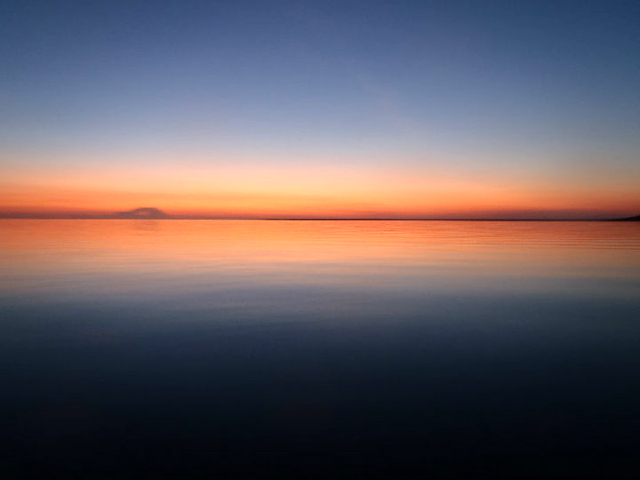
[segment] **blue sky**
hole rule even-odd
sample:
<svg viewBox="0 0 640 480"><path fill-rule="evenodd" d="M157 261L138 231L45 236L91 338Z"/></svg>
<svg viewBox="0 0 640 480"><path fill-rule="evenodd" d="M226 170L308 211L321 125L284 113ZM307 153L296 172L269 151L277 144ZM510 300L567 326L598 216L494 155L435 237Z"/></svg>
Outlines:
<svg viewBox="0 0 640 480"><path fill-rule="evenodd" d="M0 15L0 176L15 189L47 188L47 175L86 172L86 189L90 189L91 172L127 175L128 169L196 172L198 168L215 177L216 168L286 172L290 168L346 168L357 184L359 168L363 175L433 176L443 183L452 179L511 185L530 191L553 188L560 203L569 196L586 214L598 210L597 205L580 206L575 191L604 195L603 208L618 212L640 209L640 40L640 3L632 1L433 1L252 1L138 1L89 3L80 1L4 1ZM542 200L527 203L532 210L564 209L568 206ZM1 204L0 208L20 209L19 193ZM241 182L224 188L245 192L256 187ZM147 186L150 195L164 188L157 182Z"/></svg>

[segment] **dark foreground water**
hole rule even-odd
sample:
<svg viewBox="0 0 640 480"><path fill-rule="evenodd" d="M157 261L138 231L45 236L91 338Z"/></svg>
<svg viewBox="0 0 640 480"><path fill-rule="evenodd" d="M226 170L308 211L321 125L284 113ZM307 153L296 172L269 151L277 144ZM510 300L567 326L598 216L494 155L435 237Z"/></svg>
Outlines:
<svg viewBox="0 0 640 480"><path fill-rule="evenodd" d="M640 472L640 224L597 222L306 222L288 221L0 220L0 431L6 443L0 457L0 477L129 478L425 478L635 478Z"/></svg>

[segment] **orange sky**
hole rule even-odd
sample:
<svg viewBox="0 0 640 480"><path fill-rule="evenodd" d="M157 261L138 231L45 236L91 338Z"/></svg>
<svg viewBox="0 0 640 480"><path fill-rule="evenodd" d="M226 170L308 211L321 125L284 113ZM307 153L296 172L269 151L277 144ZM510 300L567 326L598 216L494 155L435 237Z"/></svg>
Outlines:
<svg viewBox="0 0 640 480"><path fill-rule="evenodd" d="M208 166L194 163L177 167L170 164L158 165L153 169L121 166L81 169L38 170L16 169L0 183L0 214L64 215L109 215L115 212L141 207L155 207L174 215L235 217L426 218L507 218L511 217L574 218L597 218L638 214L637 191L633 182L599 182L596 187L587 175L582 182L564 183L562 176L551 179L532 176L528 178L484 175L466 176L414 167L396 168L326 165L309 166L238 164L234 166Z"/></svg>

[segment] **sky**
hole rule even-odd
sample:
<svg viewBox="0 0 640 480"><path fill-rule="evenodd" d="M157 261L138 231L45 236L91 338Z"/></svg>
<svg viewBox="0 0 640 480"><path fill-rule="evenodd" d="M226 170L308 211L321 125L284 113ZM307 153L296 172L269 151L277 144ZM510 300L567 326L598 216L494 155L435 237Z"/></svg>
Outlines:
<svg viewBox="0 0 640 480"><path fill-rule="evenodd" d="M258 218L604 218L640 214L640 1L347 0L301 1L112 0L107 2L18 0L0 2L0 215L100 215L142 207L156 207L175 215Z"/></svg>

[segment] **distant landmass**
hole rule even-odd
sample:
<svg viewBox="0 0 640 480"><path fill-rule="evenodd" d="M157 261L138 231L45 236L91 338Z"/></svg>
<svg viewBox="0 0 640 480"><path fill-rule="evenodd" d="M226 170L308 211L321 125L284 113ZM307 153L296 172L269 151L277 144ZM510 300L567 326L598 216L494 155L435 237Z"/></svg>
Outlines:
<svg viewBox="0 0 640 480"><path fill-rule="evenodd" d="M615 219L613 220L616 221L640 221L640 215L635 215L637 216L623 218Z"/></svg>
<svg viewBox="0 0 640 480"><path fill-rule="evenodd" d="M289 215L257 216L246 214L241 215L189 214L182 213L176 214L169 214L160 209L153 207L142 207L129 210L106 213L97 213L93 212L81 213L33 212L9 212L0 210L0 218L17 219L130 219L141 219L158 220L162 219L203 220L233 219L242 220L256 219L269 220L313 220L336 221L364 220L369 221L502 221L603 221L626 222L640 222L640 215L620 218L562 218L528 217L494 218L488 217L484 218L472 217L467 218L399 217L333 217L309 216L311 217Z"/></svg>
<svg viewBox="0 0 640 480"><path fill-rule="evenodd" d="M161 210L153 207L144 207L127 211L117 212L115 216L118 218L131 219L159 219L170 218L170 216Z"/></svg>

